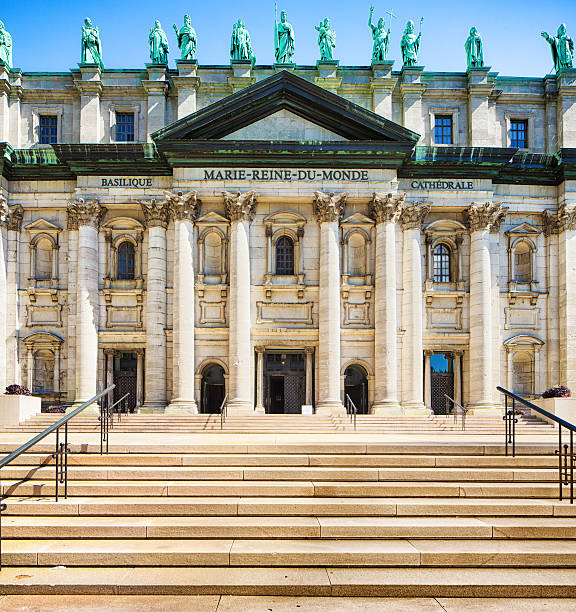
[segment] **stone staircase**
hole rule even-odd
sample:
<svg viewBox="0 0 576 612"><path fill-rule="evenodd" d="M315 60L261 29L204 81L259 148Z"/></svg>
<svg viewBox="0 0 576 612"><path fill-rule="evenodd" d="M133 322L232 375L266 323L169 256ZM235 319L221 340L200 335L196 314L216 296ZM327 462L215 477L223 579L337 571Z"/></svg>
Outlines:
<svg viewBox="0 0 576 612"><path fill-rule="evenodd" d="M68 498L55 502L51 444L42 444L2 470L2 488L8 508L4 514L0 595L187 595L442 597L576 597L576 505L558 501L557 466L552 436L542 436L540 442L520 443L516 457L504 457L501 443L481 444L465 438L452 444L438 439L428 443L375 441L374 436L350 433L346 442L330 442L328 437L287 436L284 442L251 441L248 434L225 436L227 440L194 436L195 442L183 443L166 434L146 444L136 443L131 433L115 437L109 455L98 455L99 446L77 442L82 436L74 437L69 458ZM0 451L7 452L15 447L2 442Z"/></svg>
<svg viewBox="0 0 576 612"><path fill-rule="evenodd" d="M451 415L395 416L357 415L356 431L360 433L419 435L423 433L430 435L450 432L472 436L483 434L503 435L504 425L502 418L498 413L485 416L471 415L466 417L463 431L461 415L455 417ZM353 422L349 416L297 415L279 415L227 416L223 429L227 433L319 433L354 432ZM193 433L208 432L221 433L221 420L219 414L177 415L130 414L115 415L113 426L115 433ZM44 413L35 416L17 427L6 427L2 431L38 433L42 431L59 419L63 415ZM550 433L554 431L553 426L530 415L519 415L518 434ZM101 429L97 415L79 415L68 424L71 431L82 432L96 432Z"/></svg>

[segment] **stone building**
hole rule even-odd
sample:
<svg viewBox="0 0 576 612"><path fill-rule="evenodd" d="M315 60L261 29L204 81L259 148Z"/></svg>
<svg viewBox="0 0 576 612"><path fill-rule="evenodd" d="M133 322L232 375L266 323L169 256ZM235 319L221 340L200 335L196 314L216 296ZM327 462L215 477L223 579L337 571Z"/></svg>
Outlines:
<svg viewBox="0 0 576 612"><path fill-rule="evenodd" d="M310 405L319 413L340 412L347 394L362 413L394 414L447 409L445 394L475 410L494 408L498 404L497 384L530 396L557 382L576 387L576 70L542 78L510 78L480 67L464 73L430 73L416 66L393 72L391 62L365 67L340 67L336 61L286 70L236 61L230 66L198 66L195 61L178 61L176 71L158 64L132 70L104 70L88 64L64 73L24 73L0 65L0 121L2 225L0 280L0 318L6 325L0 347L0 387L19 381L50 402L78 403L113 381L140 411L217 411L226 396L230 412L297 412Z"/></svg>

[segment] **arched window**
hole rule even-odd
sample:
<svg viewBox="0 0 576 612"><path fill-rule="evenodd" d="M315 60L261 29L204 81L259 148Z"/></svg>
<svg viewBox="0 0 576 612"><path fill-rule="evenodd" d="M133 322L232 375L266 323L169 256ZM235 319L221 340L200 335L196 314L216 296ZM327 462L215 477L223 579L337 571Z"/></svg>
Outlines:
<svg viewBox="0 0 576 612"><path fill-rule="evenodd" d="M50 240L46 238L42 238L36 243L35 250L35 278L38 280L48 280L52 278L52 268L53 246Z"/></svg>
<svg viewBox="0 0 576 612"><path fill-rule="evenodd" d="M527 352L517 352L513 354L512 365L512 370L513 392L517 394L526 395L533 394L534 384L534 364L532 355Z"/></svg>
<svg viewBox="0 0 576 612"><path fill-rule="evenodd" d="M205 236L204 245L204 275L220 275L222 272L222 241L220 236L216 231L212 231Z"/></svg>
<svg viewBox="0 0 576 612"><path fill-rule="evenodd" d="M451 281L451 268L450 263L451 253L449 248L446 244L440 243L434 247L433 256L433 276L434 282L441 283L447 283Z"/></svg>
<svg viewBox="0 0 576 612"><path fill-rule="evenodd" d="M526 242L520 242L514 250L514 257L515 281L523 283L527 283L532 281L532 251L530 245Z"/></svg>
<svg viewBox="0 0 576 612"><path fill-rule="evenodd" d="M348 274L351 276L364 276L366 273L366 246L364 238L361 234L356 232L351 234L348 241Z"/></svg>
<svg viewBox="0 0 576 612"><path fill-rule="evenodd" d="M117 252L117 280L133 280L135 277L135 249L133 244L128 241L124 241L119 246Z"/></svg>
<svg viewBox="0 0 576 612"><path fill-rule="evenodd" d="M287 236L281 236L276 243L276 275L294 275L294 244L291 238Z"/></svg>

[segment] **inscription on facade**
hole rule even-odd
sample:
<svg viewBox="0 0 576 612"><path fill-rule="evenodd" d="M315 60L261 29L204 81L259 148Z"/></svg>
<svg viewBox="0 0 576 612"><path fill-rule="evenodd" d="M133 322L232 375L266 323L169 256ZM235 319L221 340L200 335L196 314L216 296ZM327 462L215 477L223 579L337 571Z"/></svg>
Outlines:
<svg viewBox="0 0 576 612"><path fill-rule="evenodd" d="M307 169L266 169L204 169L204 175L203 180L236 180L240 181L244 180L251 181L346 181L363 182L369 180L369 175L367 170L349 170Z"/></svg>
<svg viewBox="0 0 576 612"><path fill-rule="evenodd" d="M417 190L474 190L474 181L470 180L461 180L457 181L447 180L412 180L410 183L410 188Z"/></svg>
<svg viewBox="0 0 576 612"><path fill-rule="evenodd" d="M101 177L101 187L117 187L140 188L153 187L153 179L149 177Z"/></svg>

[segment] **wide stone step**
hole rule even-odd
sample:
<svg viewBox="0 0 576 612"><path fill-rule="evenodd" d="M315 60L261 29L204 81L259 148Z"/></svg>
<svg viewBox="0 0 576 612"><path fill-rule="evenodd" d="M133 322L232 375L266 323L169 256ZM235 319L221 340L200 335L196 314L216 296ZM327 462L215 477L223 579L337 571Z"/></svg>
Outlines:
<svg viewBox="0 0 576 612"><path fill-rule="evenodd" d="M13 497L6 500L7 508L3 516L204 516L319 516L353 517L404 516L425 517L429 516L448 517L460 516L545 517L576 517L576 505L553 500L512 498L501 499L456 497L448 498L364 498L342 497L338 498L314 497L158 497L104 497L72 497L55 502L51 497Z"/></svg>
<svg viewBox="0 0 576 612"><path fill-rule="evenodd" d="M339 566L374 567L396 566L489 567L576 567L576 541L552 540L375 540L229 539L103 539L99 540L85 539L31 540L5 540L2 551L4 563L8 566L21 565L75 566L268 566Z"/></svg>
<svg viewBox="0 0 576 612"><path fill-rule="evenodd" d="M318 596L443 597L490 597L497 594L502 597L576 597L576 570L545 568L411 568L336 568L264 567L228 568L224 573L221 568L199 567L167 568L161 567L107 568L80 568L74 567L52 568L28 566L3 569L0 578L0 593L35 595L45 594L64 595L78 593L100 595L239 595Z"/></svg>
<svg viewBox="0 0 576 612"><path fill-rule="evenodd" d="M285 517L246 516L156 517L122 516L114 517L79 516L6 516L3 521L3 539L53 539L65 534L67 538L91 539L98 538L144 539L149 538L201 538L232 539L267 538L355 539L576 539L576 518L470 517Z"/></svg>

